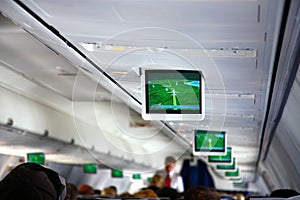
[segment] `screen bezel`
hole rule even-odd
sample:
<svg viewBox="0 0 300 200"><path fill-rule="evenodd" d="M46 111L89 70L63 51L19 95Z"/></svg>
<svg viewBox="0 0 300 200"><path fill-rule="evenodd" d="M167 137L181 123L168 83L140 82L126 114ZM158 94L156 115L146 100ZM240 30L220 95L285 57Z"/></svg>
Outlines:
<svg viewBox="0 0 300 200"><path fill-rule="evenodd" d="M193 143L193 155L197 156L201 156L218 155L226 155L227 147L227 136L225 131L219 131L201 130L194 130ZM199 131L202 134L222 134L224 137L224 148L221 150L211 149L213 150L201 149L196 149L196 136Z"/></svg>
<svg viewBox="0 0 300 200"><path fill-rule="evenodd" d="M205 83L204 78L201 71L195 70L169 69L142 69L142 78L141 82L142 84L141 88L142 106L142 115L143 119L148 120L162 120L166 121L171 120L175 121L182 120L196 120L200 121L204 119L205 115ZM160 73L170 75L173 73L181 73L179 74L188 73L194 73L198 75L199 73L200 88L199 86L200 92L199 91L200 98L199 96L200 101L199 106L200 109L194 110L162 110L150 111L149 108L149 102L148 83L148 78L151 73Z"/></svg>

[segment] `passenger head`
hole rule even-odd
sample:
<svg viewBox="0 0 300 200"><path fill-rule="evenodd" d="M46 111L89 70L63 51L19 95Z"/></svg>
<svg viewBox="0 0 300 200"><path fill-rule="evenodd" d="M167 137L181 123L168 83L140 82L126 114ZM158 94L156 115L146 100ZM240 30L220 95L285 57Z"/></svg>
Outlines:
<svg viewBox="0 0 300 200"><path fill-rule="evenodd" d="M181 196L177 191L176 189L168 187L164 187L160 189L156 192L156 193L158 197L169 197L169 199L176 200L181 198Z"/></svg>
<svg viewBox="0 0 300 200"><path fill-rule="evenodd" d="M167 158L166 156L165 163L165 169L167 173L168 173L174 169L176 165L176 159L174 157L170 156L169 156Z"/></svg>
<svg viewBox="0 0 300 200"><path fill-rule="evenodd" d="M236 199L239 200L245 200L245 196L243 194L239 193L235 195Z"/></svg>
<svg viewBox="0 0 300 200"><path fill-rule="evenodd" d="M117 187L113 185L109 186L109 188L111 188L114 192L114 196L117 196L118 192Z"/></svg>
<svg viewBox="0 0 300 200"><path fill-rule="evenodd" d="M78 191L76 185L75 185L71 183L67 183L67 198L64 200L75 200L77 199Z"/></svg>
<svg viewBox="0 0 300 200"><path fill-rule="evenodd" d="M99 189L94 189L94 195L101 195L102 191Z"/></svg>
<svg viewBox="0 0 300 200"><path fill-rule="evenodd" d="M277 189L279 190L275 190L271 192L270 197L288 198L291 197L299 195L300 194L296 191L292 189Z"/></svg>
<svg viewBox="0 0 300 200"><path fill-rule="evenodd" d="M141 197L150 198L156 198L158 197L154 191L150 189L144 189L146 190L142 190L140 191L135 193L134 196L135 197L136 197L143 198Z"/></svg>
<svg viewBox="0 0 300 200"><path fill-rule="evenodd" d="M184 199L187 200L219 200L220 198L218 193L215 189L207 187L201 186L196 186L189 188L184 194Z"/></svg>
<svg viewBox="0 0 300 200"><path fill-rule="evenodd" d="M161 188L163 186L164 182L163 176L160 175L160 174L157 174L153 175L153 176L151 180L150 185L151 186L155 186Z"/></svg>
<svg viewBox="0 0 300 200"><path fill-rule="evenodd" d="M13 169L0 183L0 200L30 199L31 200L64 200L67 193L67 189L65 179L53 170L46 168L38 164L32 163L23 163Z"/></svg>
<svg viewBox="0 0 300 200"><path fill-rule="evenodd" d="M94 190L93 187L87 184L82 184L84 185L80 185L78 188L78 193L84 195L92 195L94 194Z"/></svg>
<svg viewBox="0 0 300 200"><path fill-rule="evenodd" d="M114 187L105 187L107 188L103 188L101 192L101 195L111 197L115 197L117 195L116 190Z"/></svg>
<svg viewBox="0 0 300 200"><path fill-rule="evenodd" d="M128 192L124 192L119 195L120 198L131 197L136 197L134 195Z"/></svg>

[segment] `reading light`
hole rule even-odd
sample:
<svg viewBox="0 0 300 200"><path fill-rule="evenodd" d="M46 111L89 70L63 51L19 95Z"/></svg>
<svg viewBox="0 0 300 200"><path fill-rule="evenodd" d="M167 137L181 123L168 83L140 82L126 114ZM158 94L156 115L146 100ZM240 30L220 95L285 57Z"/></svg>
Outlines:
<svg viewBox="0 0 300 200"><path fill-rule="evenodd" d="M113 71L112 74L121 75L125 75L129 73L125 71L124 71Z"/></svg>
<svg viewBox="0 0 300 200"><path fill-rule="evenodd" d="M104 50L117 51L123 51L127 48L124 46L120 46L108 45L104 45L103 48ZM101 46L100 47L101 49Z"/></svg>
<svg viewBox="0 0 300 200"><path fill-rule="evenodd" d="M81 46L88 51L93 52L95 48L96 44L94 43L85 43L83 42L79 44L81 45Z"/></svg>

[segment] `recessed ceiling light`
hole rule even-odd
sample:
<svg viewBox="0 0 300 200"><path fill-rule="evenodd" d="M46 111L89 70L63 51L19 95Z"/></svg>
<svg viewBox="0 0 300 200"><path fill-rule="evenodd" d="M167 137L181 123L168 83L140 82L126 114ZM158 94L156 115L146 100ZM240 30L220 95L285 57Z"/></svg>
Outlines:
<svg viewBox="0 0 300 200"><path fill-rule="evenodd" d="M124 75L128 74L128 72L124 71L115 71L111 73L113 74Z"/></svg>

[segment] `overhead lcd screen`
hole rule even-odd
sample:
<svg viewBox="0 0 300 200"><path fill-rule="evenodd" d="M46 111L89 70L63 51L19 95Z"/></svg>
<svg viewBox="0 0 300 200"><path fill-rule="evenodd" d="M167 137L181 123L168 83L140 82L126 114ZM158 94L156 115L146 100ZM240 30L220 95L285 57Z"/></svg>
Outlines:
<svg viewBox="0 0 300 200"><path fill-rule="evenodd" d="M45 164L45 154L41 152L38 152L34 153L27 153L27 162L31 162L43 165Z"/></svg>
<svg viewBox="0 0 300 200"><path fill-rule="evenodd" d="M237 159L233 158L233 163L229 165L218 165L215 167L219 170L235 170L236 168L236 160Z"/></svg>
<svg viewBox="0 0 300 200"><path fill-rule="evenodd" d="M83 172L86 173L96 174L97 172L98 165L96 163L92 163L90 164L84 164L83 167Z"/></svg>
<svg viewBox="0 0 300 200"><path fill-rule="evenodd" d="M240 177L240 175L239 168L238 168L234 171L226 171L225 173L225 177Z"/></svg>
<svg viewBox="0 0 300 200"><path fill-rule="evenodd" d="M134 174L133 173L132 178L136 180L138 179L141 179L141 174Z"/></svg>
<svg viewBox="0 0 300 200"><path fill-rule="evenodd" d="M205 90L203 77L201 71L191 70L145 70L143 71L142 82L142 102L143 106L142 113L142 117L146 120L203 120L205 111L204 105L205 103L204 90Z"/></svg>
<svg viewBox="0 0 300 200"><path fill-rule="evenodd" d="M112 169L111 172L111 176L114 178L122 178L123 176L123 171L121 170L116 169Z"/></svg>
<svg viewBox="0 0 300 200"><path fill-rule="evenodd" d="M199 130L195 130L194 133L193 150L193 154L196 155L225 155L226 153L226 137L225 132L221 131L215 131Z"/></svg>
<svg viewBox="0 0 300 200"><path fill-rule="evenodd" d="M227 147L226 154L227 155L212 155L208 156L208 161L211 163L222 163L231 164L232 162L232 149L231 147Z"/></svg>

